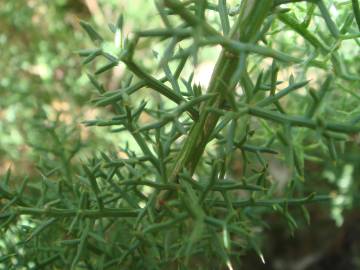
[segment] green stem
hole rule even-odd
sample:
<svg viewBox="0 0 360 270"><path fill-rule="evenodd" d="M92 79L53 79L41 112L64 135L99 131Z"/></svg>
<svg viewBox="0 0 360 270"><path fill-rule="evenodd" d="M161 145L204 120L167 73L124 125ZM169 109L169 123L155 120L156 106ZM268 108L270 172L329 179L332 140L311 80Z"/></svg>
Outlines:
<svg viewBox="0 0 360 270"><path fill-rule="evenodd" d="M239 62L239 56L229 52L224 48L221 53L214 70L207 93L219 93L218 95L203 103L201 107L199 120L194 123L186 140L183 147L176 158L176 162L171 172L170 181L175 181L181 171L186 168L192 175L204 151L210 136L218 121L219 115L213 112L208 111L207 108L221 108L225 101L227 94L232 94L234 90L235 86L232 82L233 76L237 71ZM245 0L242 3L238 19L230 33L230 38L241 42L251 42L260 28L264 20L267 16L272 7L272 1L261 2L253 0ZM165 3L187 21L189 20L192 24L197 23L189 14L185 13L179 5L175 4L178 1L170 0L166 0ZM213 32L209 28L207 32Z"/></svg>
<svg viewBox="0 0 360 270"><path fill-rule="evenodd" d="M288 124L292 126L305 127L316 130L320 128L319 123L313 120L304 117L296 116L290 116L278 113L273 112L255 107L249 107L248 110L249 114L257 117L269 120L283 124ZM360 132L360 127L358 126L341 124L339 123L324 123L321 127L325 130L342 133L347 133L351 134Z"/></svg>
<svg viewBox="0 0 360 270"><path fill-rule="evenodd" d="M303 198L288 198L290 199L284 198L279 199L263 200L253 200L251 199L232 202L232 206L235 208L252 207L272 207L276 205L297 206L306 204L323 202L327 202L331 201L332 197L327 195L323 195L313 196L311 194L311 196ZM218 201L210 202L209 200L209 204L212 204L213 206L222 207L227 207L227 203L224 201Z"/></svg>
<svg viewBox="0 0 360 270"><path fill-rule="evenodd" d="M107 208L100 209L102 210L68 209L51 208L45 209L38 208L22 207L17 207L13 209L15 214L20 215L32 215L37 216L42 215L50 217L74 217L78 215L82 217L85 217L93 219L97 219L105 217L136 217L140 212L135 210L129 209Z"/></svg>
<svg viewBox="0 0 360 270"><path fill-rule="evenodd" d="M355 17L355 19L357 23L359 30L360 32L360 11L359 4L358 0L352 0L352 4L353 10Z"/></svg>
<svg viewBox="0 0 360 270"><path fill-rule="evenodd" d="M123 61L126 65L134 74L146 81L148 86L157 91L171 100L178 104L185 101L181 95L171 89L161 82L157 80L148 74L143 70L136 64L131 60L123 59ZM189 108L188 110L190 114L193 118L195 121L198 117L198 114L196 110L192 108Z"/></svg>

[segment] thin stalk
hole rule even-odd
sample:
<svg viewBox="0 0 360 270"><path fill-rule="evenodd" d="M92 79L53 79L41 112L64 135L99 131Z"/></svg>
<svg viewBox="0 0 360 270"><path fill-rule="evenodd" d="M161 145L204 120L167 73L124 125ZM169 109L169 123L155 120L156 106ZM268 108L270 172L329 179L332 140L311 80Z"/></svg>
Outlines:
<svg viewBox="0 0 360 270"><path fill-rule="evenodd" d="M278 205L295 206L313 203L325 202L329 202L333 199L331 196L325 195L320 195L314 196L313 194L309 196L304 198L288 198L290 199L284 198L279 199L259 200L255 200L251 199L231 202L234 208L253 207L273 207L276 205ZM212 204L213 206L220 207L227 207L227 203L224 201L218 201L210 202L209 200L209 204Z"/></svg>
<svg viewBox="0 0 360 270"><path fill-rule="evenodd" d="M41 215L51 217L74 217L78 215L83 218L98 219L105 217L136 217L139 213L139 211L131 209L111 208L104 208L99 210L77 209L68 209L50 208L46 209L26 207L17 207L13 209L14 214L19 215Z"/></svg>
<svg viewBox="0 0 360 270"><path fill-rule="evenodd" d="M249 107L249 114L254 116L283 124L288 124L291 126L306 127L315 130L321 128L325 130L342 133L350 133L348 134L356 133L360 131L360 126L349 125L338 123L322 123L321 127L318 122L304 117L294 116L289 116L278 113L273 112L255 107Z"/></svg>

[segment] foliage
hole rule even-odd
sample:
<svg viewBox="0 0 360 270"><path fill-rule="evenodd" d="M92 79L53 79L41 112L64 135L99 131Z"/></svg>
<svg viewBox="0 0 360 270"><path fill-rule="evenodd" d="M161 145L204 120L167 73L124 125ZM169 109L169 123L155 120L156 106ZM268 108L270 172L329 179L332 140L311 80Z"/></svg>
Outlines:
<svg viewBox="0 0 360 270"><path fill-rule="evenodd" d="M359 174L359 158L355 153L349 160L345 153L355 146L359 135L359 69L355 64L359 57L359 8L356 1L347 1L337 4L319 0L303 1L276 0L263 2L244 0L238 5L224 1L191 1L164 0L154 1L159 17L149 22L154 28L127 33L123 14L107 30L97 31L88 21L79 22L94 44L78 51L89 71L87 76L99 94L91 100L95 107L105 107L102 118L84 120L84 125L103 127L109 132L130 137L127 143L119 143L114 150L98 151L94 148L91 158L79 165L72 162L72 158L84 146L74 130L55 121L45 126L50 146L45 148L44 163L40 164L41 180L30 181L26 178L18 189L11 188L9 170L0 186L2 230L15 230L13 225L27 215L32 223L21 224L20 244L26 251L24 262L32 261L36 269L156 269L219 268L239 269L242 264L242 255L253 249L265 263L261 247L261 235L265 227L264 216L274 213L283 218L291 232L298 227L299 217L295 218L292 213L301 208L305 221L310 222L306 204L325 202L334 204L334 215L341 224L341 211L355 203L358 198L351 193L359 187L352 179ZM215 54L221 48L208 85L194 83L195 68L209 55ZM337 187L338 194L329 194L329 190L312 184L313 176L307 167L315 163L328 168L326 177ZM109 89L105 73L116 70L122 73L119 89ZM16 252L12 251L0 259L7 264ZM279 163L287 176L280 182ZM34 147L41 150L41 139ZM111 43L108 34L113 34Z"/></svg>

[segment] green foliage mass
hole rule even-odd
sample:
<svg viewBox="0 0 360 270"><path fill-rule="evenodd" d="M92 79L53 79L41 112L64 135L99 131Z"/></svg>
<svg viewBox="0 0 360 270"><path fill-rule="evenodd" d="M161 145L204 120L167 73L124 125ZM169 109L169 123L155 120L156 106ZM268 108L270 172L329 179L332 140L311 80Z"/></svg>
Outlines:
<svg viewBox="0 0 360 270"><path fill-rule="evenodd" d="M0 266L6 269L126 269L239 269L243 266L243 256L253 251L264 264L266 255L263 251L268 215L275 215L291 233L311 220L307 204L324 205L339 226L343 223L343 211L359 207L359 183L353 180L360 178L359 134L360 130L359 60L360 14L357 1L290 1L284 0L262 1L245 0L239 1L181 1L177 0L135 1L128 11L113 18L106 16L118 1L94 1L86 8L81 4L63 0L50 5L43 1L28 1L26 6L12 0L2 5L1 14L5 19L0 44L8 49L1 62L3 76L0 81L2 100L0 134L5 139L0 149L4 158L14 160L15 168L21 154L13 149L27 143L33 150L28 158L39 159L35 172L21 174L7 170L0 185L0 227L5 236L0 249ZM197 80L198 70L206 63L212 69L207 82ZM93 14L99 7L104 7L105 14ZM16 9L19 15L15 19L11 16ZM20 182L19 175L30 175Z"/></svg>

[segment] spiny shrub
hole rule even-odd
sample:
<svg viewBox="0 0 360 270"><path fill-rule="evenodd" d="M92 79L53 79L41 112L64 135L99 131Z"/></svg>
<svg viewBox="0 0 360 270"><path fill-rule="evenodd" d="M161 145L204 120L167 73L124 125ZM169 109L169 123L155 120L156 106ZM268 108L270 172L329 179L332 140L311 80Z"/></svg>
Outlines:
<svg viewBox="0 0 360 270"><path fill-rule="evenodd" d="M65 170L65 175L54 174L55 168L44 173L38 183L24 183L18 190L9 187L10 172L0 186L2 200L1 221L2 230L8 229L26 215L32 224L21 235L21 244L25 248L27 259L33 261L36 269L229 269L240 269L242 255L252 249L265 264L261 248L262 228L266 227L265 214L274 213L285 220L291 230L296 229L298 218L293 217L292 210L299 208L309 222L306 204L332 201L337 195L321 194L306 176L306 161L319 160L337 163L346 143L354 139L360 130L358 93L359 84L358 67L345 57L344 48L359 47L360 12L357 0L339 3L336 20L331 15L328 2L320 0L297 1L283 0L243 0L237 5L228 5L225 0L160 0L155 2L162 27L136 30L124 35L124 16L119 16L118 22L109 25L115 39L113 46L87 22L80 22L96 47L79 51L85 65L89 65L89 79L99 93L92 101L95 106L111 107L108 119L85 120L85 125L109 128L109 132L131 137L131 142L105 152L97 153L78 170ZM203 60L200 54L210 48L221 49L207 87L193 82L196 66ZM101 82L101 74L118 67L124 68L119 89L107 90ZM274 160L284 163L290 180L281 186L269 164ZM14 254L7 254L2 260L8 262ZM160 44L160 51L150 50Z"/></svg>

